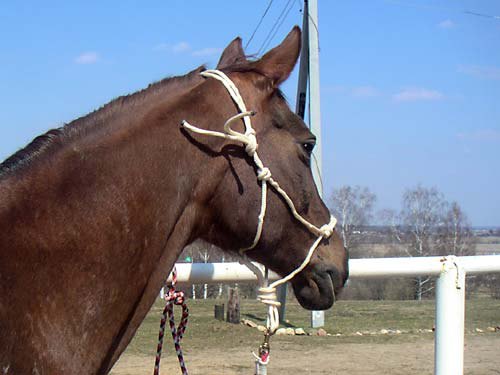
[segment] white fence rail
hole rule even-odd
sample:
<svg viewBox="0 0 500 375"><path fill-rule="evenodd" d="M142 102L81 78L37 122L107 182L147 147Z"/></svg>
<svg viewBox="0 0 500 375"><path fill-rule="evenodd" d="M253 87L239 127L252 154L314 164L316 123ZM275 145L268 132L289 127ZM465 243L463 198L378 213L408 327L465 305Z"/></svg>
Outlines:
<svg viewBox="0 0 500 375"><path fill-rule="evenodd" d="M349 261L350 279L363 278L410 277L431 275L438 277L436 286L435 341L435 365L434 375L452 375L463 374L464 325L465 279L465 274L480 274L500 272L500 255L461 257L449 256L443 257L354 259ZM181 284L250 282L257 281L256 276L245 266L238 263L177 263L178 280ZM279 279L278 275L270 272L270 279Z"/></svg>

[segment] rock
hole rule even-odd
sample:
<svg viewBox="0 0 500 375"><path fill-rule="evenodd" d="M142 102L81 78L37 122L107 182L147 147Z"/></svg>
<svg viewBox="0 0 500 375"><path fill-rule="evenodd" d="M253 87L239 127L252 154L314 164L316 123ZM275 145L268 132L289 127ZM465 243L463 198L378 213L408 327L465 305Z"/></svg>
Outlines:
<svg viewBox="0 0 500 375"><path fill-rule="evenodd" d="M387 334L390 332L386 329L381 329L380 332L380 334Z"/></svg>
<svg viewBox="0 0 500 375"><path fill-rule="evenodd" d="M319 328L316 333L317 336L327 336L327 334L326 330L322 329L324 328Z"/></svg>
<svg viewBox="0 0 500 375"><path fill-rule="evenodd" d="M474 330L478 333L482 333L485 331L481 330L483 329L477 328Z"/></svg>
<svg viewBox="0 0 500 375"><path fill-rule="evenodd" d="M307 335L304 329L302 328L296 328L295 331L295 335Z"/></svg>
<svg viewBox="0 0 500 375"><path fill-rule="evenodd" d="M356 334L354 335L363 336L363 333L362 333L358 331L354 333Z"/></svg>
<svg viewBox="0 0 500 375"><path fill-rule="evenodd" d="M400 334L403 332L400 330L395 330L395 334Z"/></svg>
<svg viewBox="0 0 500 375"><path fill-rule="evenodd" d="M286 329L284 328L278 328L275 334L278 336L281 336L286 335Z"/></svg>
<svg viewBox="0 0 500 375"><path fill-rule="evenodd" d="M487 326L487 331L490 332L495 332L496 331L495 327L490 327L492 326L488 327Z"/></svg>
<svg viewBox="0 0 500 375"><path fill-rule="evenodd" d="M262 332L266 331L266 327L261 325L257 325L257 329L261 332Z"/></svg>
<svg viewBox="0 0 500 375"><path fill-rule="evenodd" d="M336 337L339 337L343 335L340 333L335 334Z"/></svg>
<svg viewBox="0 0 500 375"><path fill-rule="evenodd" d="M243 319L241 322L242 324L252 328L256 328L257 326L257 324L256 323L252 321L247 319Z"/></svg>
<svg viewBox="0 0 500 375"><path fill-rule="evenodd" d="M293 328L289 327L285 329L286 333L286 335L295 335L295 330Z"/></svg>

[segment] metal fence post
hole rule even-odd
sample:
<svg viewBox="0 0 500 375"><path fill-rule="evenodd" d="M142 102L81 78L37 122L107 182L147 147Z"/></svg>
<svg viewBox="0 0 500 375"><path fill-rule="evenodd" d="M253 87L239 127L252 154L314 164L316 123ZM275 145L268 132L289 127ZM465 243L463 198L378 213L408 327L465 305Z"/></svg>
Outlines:
<svg viewBox="0 0 500 375"><path fill-rule="evenodd" d="M464 358L464 320L465 290L465 271L459 262L458 258L454 256L448 256L441 260L442 264L442 269L436 284L436 307L435 330L435 364L434 375L458 375L463 374Z"/></svg>

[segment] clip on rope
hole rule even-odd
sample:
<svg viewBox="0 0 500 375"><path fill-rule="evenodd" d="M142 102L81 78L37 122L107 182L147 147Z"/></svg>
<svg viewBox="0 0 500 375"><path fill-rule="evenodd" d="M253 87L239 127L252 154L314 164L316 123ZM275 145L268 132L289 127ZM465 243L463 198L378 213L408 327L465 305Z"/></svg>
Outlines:
<svg viewBox="0 0 500 375"><path fill-rule="evenodd" d="M176 290L175 286L177 281L177 272L174 265L172 272L172 282L165 296L166 305L163 311L160 326L158 341L157 352L155 360L154 375L159 375L160 364L166 320L167 316L168 316L170 328L181 370L183 375L189 375L184 361L182 349L180 345L182 339L187 326L189 312L185 300L184 292ZM173 309L174 305L180 305L182 308L182 314L181 321L176 329L175 322L174 311Z"/></svg>
<svg viewBox="0 0 500 375"><path fill-rule="evenodd" d="M181 124L184 128L194 133L221 138L242 143L249 157L252 158L257 169L257 180L261 182L261 204L256 233L253 242L249 247L240 249L241 262L256 274L260 285L258 299L268 306L267 328L265 334L264 342L259 349L259 355L253 354L256 358L256 375L263 375L267 373L265 367L269 360L269 339L276 331L279 326L279 315L278 308L280 304L276 296L276 287L287 282L304 269L309 263L315 250L323 239L329 238L334 230L337 220L331 215L329 223L318 228L298 213L290 197L272 177L270 169L265 167L257 152L258 147L256 133L251 124L251 117L255 115L255 111L248 111L237 87L226 74L218 70L207 70L199 74L205 77L215 79L222 83L237 106L240 112L229 118L224 125L224 132L207 130L194 126L183 120ZM276 281L269 285L261 268L255 265L245 256L244 252L254 248L260 240L267 206L267 185L269 183L288 205L292 215L312 233L318 237L311 246L304 260L300 266L282 279ZM236 131L231 128L231 123L242 119L245 129L244 133Z"/></svg>

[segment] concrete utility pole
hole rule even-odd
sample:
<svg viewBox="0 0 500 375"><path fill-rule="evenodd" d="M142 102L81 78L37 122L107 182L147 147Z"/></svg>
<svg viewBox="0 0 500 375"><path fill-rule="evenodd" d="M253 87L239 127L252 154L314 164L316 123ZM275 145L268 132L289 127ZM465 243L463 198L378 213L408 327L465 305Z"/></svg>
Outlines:
<svg viewBox="0 0 500 375"><path fill-rule="evenodd" d="M302 41L296 104L296 113L303 119L305 118L306 100L309 81L309 103L308 101L309 126L312 132L316 137L316 143L311 164L314 179L320 196L323 197L323 189L321 177L322 171L322 147L320 101L319 53L318 12L318 7L317 0L305 0L303 10ZM278 297L281 304L279 313L281 321L285 321L286 284L278 288ZM324 311L311 311L311 325L313 328L322 327L324 324Z"/></svg>

